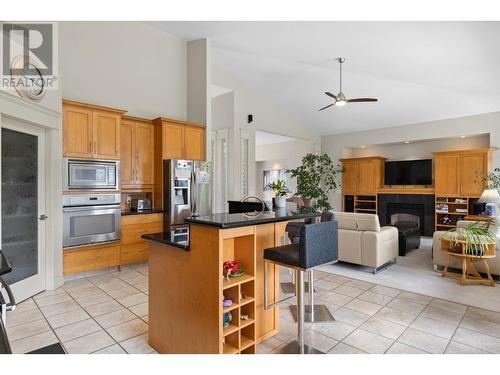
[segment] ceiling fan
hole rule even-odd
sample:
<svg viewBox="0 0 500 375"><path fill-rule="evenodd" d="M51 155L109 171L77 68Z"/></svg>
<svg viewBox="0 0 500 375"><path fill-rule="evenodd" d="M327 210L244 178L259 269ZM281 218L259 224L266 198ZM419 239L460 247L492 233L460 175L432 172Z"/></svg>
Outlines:
<svg viewBox="0 0 500 375"><path fill-rule="evenodd" d="M372 102L376 102L379 100L375 98L365 98L347 99L342 91L342 65L345 61L345 58L338 58L337 60L340 65L340 87L339 94L335 95L329 92L325 92L326 95L333 99L333 103L326 106L318 110L320 111L326 109L332 106L344 106L348 103Z"/></svg>

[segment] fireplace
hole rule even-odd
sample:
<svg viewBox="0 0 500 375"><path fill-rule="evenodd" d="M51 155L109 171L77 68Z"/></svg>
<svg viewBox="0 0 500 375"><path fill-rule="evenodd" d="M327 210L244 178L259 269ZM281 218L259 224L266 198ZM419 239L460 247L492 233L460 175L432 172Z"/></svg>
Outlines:
<svg viewBox="0 0 500 375"><path fill-rule="evenodd" d="M424 213L424 204L404 203L387 203L386 210L386 217L391 224L393 225L400 221L412 222L420 228L420 233L423 234L423 226L425 222Z"/></svg>

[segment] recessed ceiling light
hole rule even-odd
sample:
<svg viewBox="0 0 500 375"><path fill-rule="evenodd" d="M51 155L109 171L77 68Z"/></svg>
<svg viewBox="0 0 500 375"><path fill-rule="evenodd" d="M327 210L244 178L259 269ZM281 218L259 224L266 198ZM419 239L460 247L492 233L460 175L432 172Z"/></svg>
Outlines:
<svg viewBox="0 0 500 375"><path fill-rule="evenodd" d="M367 147L365 145L361 145L360 148L363 149Z"/></svg>
<svg viewBox="0 0 500 375"><path fill-rule="evenodd" d="M410 144L412 142L408 141L403 142L406 144Z"/></svg>
<svg viewBox="0 0 500 375"><path fill-rule="evenodd" d="M461 135L461 136L459 137L463 139L467 137L465 135Z"/></svg>

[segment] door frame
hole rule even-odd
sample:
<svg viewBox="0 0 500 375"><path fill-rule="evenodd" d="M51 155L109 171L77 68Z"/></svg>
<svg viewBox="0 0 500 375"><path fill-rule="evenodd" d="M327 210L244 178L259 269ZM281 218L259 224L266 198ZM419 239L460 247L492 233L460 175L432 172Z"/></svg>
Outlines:
<svg viewBox="0 0 500 375"><path fill-rule="evenodd" d="M47 214L47 160L46 156L47 148L47 136L45 128L31 124L21 120L9 118L3 118L0 126L0 130L4 128L38 137L38 198L38 215ZM17 302L25 300L42 291L46 290L47 286L47 220L38 220L38 273L12 285L12 290ZM39 287L33 288L33 283L38 283ZM2 223L0 214L0 229ZM1 230L0 232L0 245L1 243ZM1 168L0 170L0 181L1 179ZM0 186L0 196L1 194L1 184ZM1 140L1 131L0 133L0 142Z"/></svg>

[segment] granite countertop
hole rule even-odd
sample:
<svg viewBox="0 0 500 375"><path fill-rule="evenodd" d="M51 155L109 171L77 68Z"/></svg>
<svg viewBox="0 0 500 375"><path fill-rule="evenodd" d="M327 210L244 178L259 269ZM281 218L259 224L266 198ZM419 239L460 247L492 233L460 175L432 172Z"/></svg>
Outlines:
<svg viewBox="0 0 500 375"><path fill-rule="evenodd" d="M173 227L169 230L160 233L148 234L142 236L143 239L149 241L168 245L179 248L186 251L189 251L189 226L185 225L183 226Z"/></svg>
<svg viewBox="0 0 500 375"><path fill-rule="evenodd" d="M125 211L125 210L121 212L122 217L123 216L133 215L137 215L152 214L163 213L163 211L161 210L152 210L134 211Z"/></svg>
<svg viewBox="0 0 500 375"><path fill-rule="evenodd" d="M212 226L224 229L269 223L292 220L311 218L321 216L321 212L308 208L304 208L292 210L284 208L285 209L275 209L272 211L268 211L248 213L235 213L231 214L227 213L221 213L204 216L192 217L186 218L185 221L190 224L198 224Z"/></svg>
<svg viewBox="0 0 500 375"><path fill-rule="evenodd" d="M8 273L12 271L12 269L4 255L0 249L0 276L1 276Z"/></svg>

